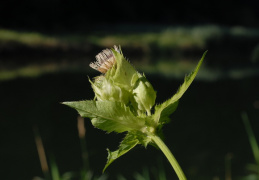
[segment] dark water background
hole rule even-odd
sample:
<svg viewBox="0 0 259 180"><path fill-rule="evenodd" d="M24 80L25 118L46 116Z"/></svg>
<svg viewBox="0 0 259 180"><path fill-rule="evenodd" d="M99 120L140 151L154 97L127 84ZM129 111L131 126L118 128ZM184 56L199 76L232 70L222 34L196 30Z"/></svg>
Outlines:
<svg viewBox="0 0 259 180"><path fill-rule="evenodd" d="M2 166L1 179L31 179L35 176L43 177L34 140L33 126L37 125L41 134L48 158L53 155L61 173L69 171L79 171L82 163L77 127L77 115L76 111L60 104L59 102L92 99L94 95L88 81L87 75L93 77L97 74L64 72L45 75L35 78L20 78L0 82L0 127L1 139L0 157ZM211 179L215 177L223 178L225 174L225 158L230 153L233 157L231 161L233 177L243 176L247 173L245 166L254 161L247 135L241 117L241 112L247 112L257 137L259 137L258 129L259 125L258 120L259 112L255 105L258 104L259 96L258 76L237 79L225 79L214 81L195 80L181 100L178 109L172 116L172 122L164 127L165 141L179 162L187 176L193 179ZM110 179L114 179L119 173L131 180L135 172L141 172L144 167L157 169L161 160L169 180L174 174L170 165L160 151L151 146L146 149L140 146L113 163L107 170ZM90 121L86 118L86 131L87 147L90 157L89 161L91 169L96 175L100 174L105 163L107 154L106 148L115 150L124 136L120 134L108 134L92 127ZM172 78L166 78L160 75L145 74L158 92L157 102L162 102L171 96L183 81Z"/></svg>
<svg viewBox="0 0 259 180"><path fill-rule="evenodd" d="M178 109L172 116L172 122L164 127L165 142L173 153L190 180L212 180L225 179L226 167L226 159L231 158L232 180L251 174L245 166L255 162L245 129L241 117L242 112L246 111L258 142L259 140L259 69L259 1L253 0L228 1L224 0L210 1L174 1L173 5L168 1L153 2L146 0L139 1L129 0L120 1L84 0L73 1L55 0L47 1L43 0L29 1L12 0L10 1L1 1L0 8L0 168L0 180L31 180L34 176L44 177L42 172L34 138L33 127L37 126L42 137L48 160L54 157L61 174L71 171L78 172L82 165L81 151L77 128L77 112L59 103L63 101L73 101L93 98L93 93L87 78L97 76L85 68L102 49L111 47L115 44L122 45L124 54L135 64L134 59L143 59L137 67L144 67L147 62L152 64L163 73L141 68L158 92L157 102L162 102L172 96L183 81L184 75L170 72L179 70L174 66L167 66L167 62L159 69L161 58L193 60L190 64L199 59L205 50L209 50L198 76L180 101ZM114 180L120 174L130 180L136 172L140 172L146 167L153 172L160 168L165 170L168 180L177 179L170 165L160 151L150 146L146 149L140 146L115 161L107 170L110 180ZM96 175L100 175L107 158L106 148L113 150L117 148L124 134L108 134L92 127L90 121L86 118L86 139L90 168ZM189 63L180 63L179 68ZM190 72L187 67L184 73Z"/></svg>

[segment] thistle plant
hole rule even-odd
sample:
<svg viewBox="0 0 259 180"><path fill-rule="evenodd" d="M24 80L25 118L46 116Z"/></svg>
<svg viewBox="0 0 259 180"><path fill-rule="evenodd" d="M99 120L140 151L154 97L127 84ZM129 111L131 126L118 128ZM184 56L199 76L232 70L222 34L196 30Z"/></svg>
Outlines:
<svg viewBox="0 0 259 180"><path fill-rule="evenodd" d="M120 144L118 150L114 151L108 150L108 159L103 171L115 160L126 153L139 144L145 147L149 144L159 148L165 155L175 171L180 180L185 180L186 178L181 168L171 152L160 137L162 128L166 124L170 122L170 115L176 110L179 100L188 88L194 79L201 65L206 54L206 51L193 72L186 76L183 83L177 92L168 100L161 104L155 104L156 96L156 92L144 74L139 73L135 69L124 57L120 47L114 46L114 48L104 50L96 56L96 61L90 64L90 67L99 71L101 75L96 77L92 80L89 79L95 95L94 99L90 100L69 102L62 102L66 105L76 109L81 116L84 117L90 118L93 126L107 132L126 133L125 137Z"/></svg>

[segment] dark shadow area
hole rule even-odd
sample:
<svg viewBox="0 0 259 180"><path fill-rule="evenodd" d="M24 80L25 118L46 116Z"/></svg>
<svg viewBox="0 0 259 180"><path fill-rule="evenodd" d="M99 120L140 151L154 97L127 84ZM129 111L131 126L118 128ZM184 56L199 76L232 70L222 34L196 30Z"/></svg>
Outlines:
<svg viewBox="0 0 259 180"><path fill-rule="evenodd" d="M69 171L78 171L82 163L76 122L77 112L59 103L63 101L73 101L93 98L93 93L85 73L63 73L61 74L52 74L30 79L21 78L0 83L0 101L1 136L3 137L1 147L1 162L4 166L5 173L1 175L3 179L31 179L35 176L42 176L40 165L34 140L32 128L36 124L39 128L48 157L54 155L61 173ZM165 141L176 157L188 176L194 179L208 179L215 176L224 178L224 158L229 153L233 153L233 178L246 174L245 164L253 162L253 158L246 133L240 117L241 111L246 111L249 115L253 127L257 127L258 110L253 105L258 99L258 76L239 80L225 80L210 82L195 81L180 102L178 109L172 117L172 122L164 127ZM124 135L112 134L108 135L100 130L93 128L90 122L86 118L86 131L87 147L90 157L89 161L91 169L97 174L101 174L102 169L106 161L106 148L116 149ZM107 169L110 179L114 179L119 173L130 179L134 172L140 172L143 167L157 167L157 158L162 156L161 152L150 146L146 150L140 146L117 161ZM162 102L172 95L177 89L181 81L146 74L148 78L158 92L157 102ZM163 157L163 162L168 179L174 174L167 160ZM94 74L88 74L91 78ZM255 131L257 138L259 133Z"/></svg>
<svg viewBox="0 0 259 180"><path fill-rule="evenodd" d="M83 0L70 1L62 0L42 0L32 1L8 0L0 2L0 134L1 138L0 157L1 180L30 180L34 177L44 177L40 164L33 133L33 127L38 127L49 162L54 157L61 174L68 172L79 172L82 165L81 149L77 129L77 112L61 104L60 102L93 99L94 95L88 80L99 74L88 67L89 63L95 60L95 56L101 51L114 45L121 45L123 53L138 70L144 73L157 92L157 103L162 102L173 95L183 81L185 74L191 71L204 52L209 50L196 79L181 100L178 108L172 116L172 122L164 127L165 142L173 153L189 179L193 180L224 179L226 173L232 172L232 180L252 174L246 166L255 162L241 116L242 111L247 113L258 142L259 138L258 126L259 106L259 5L258 0L176 1L135 1L129 0L121 1ZM154 174L161 166L158 159L162 160L167 179L177 179L168 162L160 151L149 145L147 149L140 146L131 152L120 158L106 170L110 180L115 180L119 175L132 180L136 172L141 172L146 166L151 172L151 180L156 179ZM96 175L101 175L107 156L106 148L116 150L124 134L107 134L93 127L90 121L86 118L86 142L89 155L90 170ZM226 158L231 164L231 170L226 169Z"/></svg>

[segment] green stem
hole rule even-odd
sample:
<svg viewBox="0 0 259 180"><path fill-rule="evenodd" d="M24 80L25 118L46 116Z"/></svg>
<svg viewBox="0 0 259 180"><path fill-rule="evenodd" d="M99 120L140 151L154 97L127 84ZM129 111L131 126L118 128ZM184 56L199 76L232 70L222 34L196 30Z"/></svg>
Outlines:
<svg viewBox="0 0 259 180"><path fill-rule="evenodd" d="M175 158L169 149L161 139L161 138L155 135L150 135L150 136L153 141L161 150L167 158L170 163L175 171L177 175L180 180L186 180L186 178L180 166Z"/></svg>

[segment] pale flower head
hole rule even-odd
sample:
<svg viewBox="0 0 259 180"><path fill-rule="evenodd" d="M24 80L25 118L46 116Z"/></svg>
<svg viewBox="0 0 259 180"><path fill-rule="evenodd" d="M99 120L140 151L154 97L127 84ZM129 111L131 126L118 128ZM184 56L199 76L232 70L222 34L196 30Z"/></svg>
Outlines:
<svg viewBox="0 0 259 180"><path fill-rule="evenodd" d="M110 69L111 69L116 62L116 59L114 54L112 50L110 49L104 49L103 51L96 55L96 61L90 63L90 67L104 74ZM115 44L114 49L114 50L120 53L122 52L120 50Z"/></svg>

